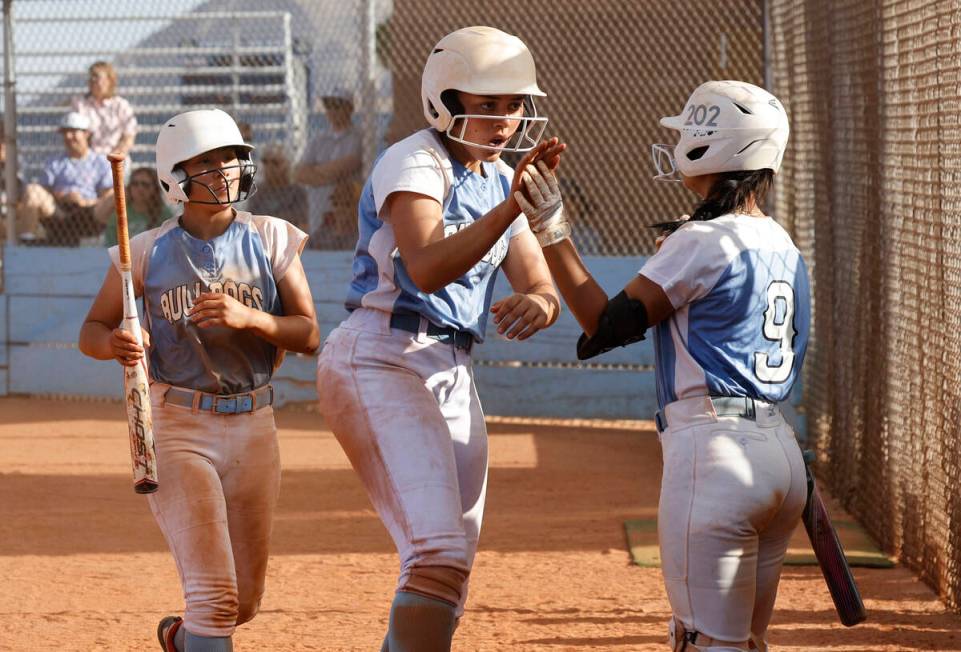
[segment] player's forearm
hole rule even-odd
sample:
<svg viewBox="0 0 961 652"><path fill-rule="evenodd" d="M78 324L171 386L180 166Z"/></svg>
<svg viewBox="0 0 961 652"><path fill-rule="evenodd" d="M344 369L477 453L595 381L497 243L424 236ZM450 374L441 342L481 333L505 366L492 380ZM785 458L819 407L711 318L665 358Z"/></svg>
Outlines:
<svg viewBox="0 0 961 652"><path fill-rule="evenodd" d="M436 292L465 274L485 256L504 233L519 213L512 202L503 202L469 226L452 235L430 243L407 255L402 257L411 278L420 290L426 293Z"/></svg>
<svg viewBox="0 0 961 652"><path fill-rule="evenodd" d="M289 315L279 316L259 311L254 311L250 330L263 339L284 350L301 353L312 354L318 350L320 343L320 331L315 319L302 315Z"/></svg>
<svg viewBox="0 0 961 652"><path fill-rule="evenodd" d="M114 353L111 346L111 337L113 329L105 324L95 321L85 321L81 328L78 341L78 347L83 354L98 360L110 360L114 358Z"/></svg>
<svg viewBox="0 0 961 652"><path fill-rule="evenodd" d="M586 334L590 336L596 331L599 320L608 302L608 296L587 269L570 239L565 239L558 243L544 248L544 256L558 289L567 305Z"/></svg>

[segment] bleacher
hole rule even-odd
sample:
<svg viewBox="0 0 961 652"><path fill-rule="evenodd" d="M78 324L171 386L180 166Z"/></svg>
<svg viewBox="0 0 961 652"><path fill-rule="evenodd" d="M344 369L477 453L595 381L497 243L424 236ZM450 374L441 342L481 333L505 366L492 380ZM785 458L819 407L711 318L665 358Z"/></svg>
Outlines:
<svg viewBox="0 0 961 652"><path fill-rule="evenodd" d="M305 142L309 110L308 70L304 53L297 51L291 28L292 15L284 11L254 11L246 12L196 12L178 16L151 17L158 29L122 52L85 47L58 51L49 47L16 51L19 159L26 179L36 178L48 158L64 151L57 125L72 97L87 93L88 65L98 59L110 61L118 71L118 93L131 103L140 126L131 158L133 166L154 164L153 148L159 128L165 119L186 109L216 106L230 112L237 121L251 124L255 143L280 142L296 157ZM86 19L73 17L69 19L72 27Z"/></svg>

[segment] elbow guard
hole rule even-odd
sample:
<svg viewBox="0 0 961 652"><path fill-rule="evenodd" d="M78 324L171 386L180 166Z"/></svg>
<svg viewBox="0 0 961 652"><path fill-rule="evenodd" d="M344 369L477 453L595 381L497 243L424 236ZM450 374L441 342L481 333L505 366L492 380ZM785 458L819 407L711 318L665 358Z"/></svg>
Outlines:
<svg viewBox="0 0 961 652"><path fill-rule="evenodd" d="M597 330L593 336L581 335L577 344L577 356L579 360L585 360L619 347L645 339L644 335L648 327L647 314L643 303L628 297L622 290L618 295L609 300L600 318Z"/></svg>

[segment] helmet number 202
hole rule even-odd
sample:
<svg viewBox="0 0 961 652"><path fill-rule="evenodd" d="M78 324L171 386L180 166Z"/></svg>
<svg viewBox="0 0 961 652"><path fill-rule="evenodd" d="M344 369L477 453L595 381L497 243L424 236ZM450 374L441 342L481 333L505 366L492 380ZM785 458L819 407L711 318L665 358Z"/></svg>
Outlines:
<svg viewBox="0 0 961 652"><path fill-rule="evenodd" d="M696 105L691 105L688 107L688 115L684 125L687 126L695 125L699 126L718 127L716 120L721 112L719 107L715 105L708 106L701 104Z"/></svg>
<svg viewBox="0 0 961 652"><path fill-rule="evenodd" d="M767 289L767 304L764 314L764 320L762 332L765 339L779 343L780 362L776 365L772 364L769 354L765 352L754 352L754 372L760 381L767 383L782 383L788 380L794 365L795 354L792 347L797 331L794 323L795 305L795 295L792 285L783 281L773 281Z"/></svg>

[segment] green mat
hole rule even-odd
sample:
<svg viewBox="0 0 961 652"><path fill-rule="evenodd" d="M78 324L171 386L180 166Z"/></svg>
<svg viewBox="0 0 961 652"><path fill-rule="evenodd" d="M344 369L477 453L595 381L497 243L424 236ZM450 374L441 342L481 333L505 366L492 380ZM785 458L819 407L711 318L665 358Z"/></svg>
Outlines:
<svg viewBox="0 0 961 652"><path fill-rule="evenodd" d="M894 562L881 551L870 537L856 522L846 519L838 519L833 521L850 565L858 567L889 568L894 566ZM657 519L633 519L625 521L625 529L628 547L634 563L643 567L660 567L660 561L657 537ZM791 540L785 561L785 565L817 565L816 560L803 525L799 524Z"/></svg>

